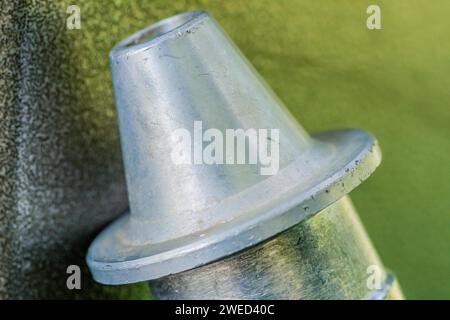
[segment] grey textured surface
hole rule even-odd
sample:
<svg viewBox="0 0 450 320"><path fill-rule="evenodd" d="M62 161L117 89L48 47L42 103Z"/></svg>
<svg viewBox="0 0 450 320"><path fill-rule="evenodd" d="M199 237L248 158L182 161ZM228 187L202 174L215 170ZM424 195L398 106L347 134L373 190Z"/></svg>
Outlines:
<svg viewBox="0 0 450 320"><path fill-rule="evenodd" d="M106 75L101 66L90 70L79 58L80 44L72 32L77 31L65 29L66 17L64 2L47 1L1 1L0 6L0 247L0 298L52 298L117 297L123 290L113 290L95 285L86 270L82 274L82 290L69 291L66 287L66 267L72 264L84 266L84 256L87 244L99 227L126 208L127 204L113 104L108 82L94 87L91 79L102 73ZM102 65L107 65L107 57L101 57Z"/></svg>

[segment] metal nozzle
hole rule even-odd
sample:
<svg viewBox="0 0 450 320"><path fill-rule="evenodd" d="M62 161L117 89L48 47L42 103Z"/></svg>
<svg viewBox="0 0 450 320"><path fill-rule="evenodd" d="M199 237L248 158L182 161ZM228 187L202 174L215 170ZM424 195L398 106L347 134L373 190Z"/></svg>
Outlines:
<svg viewBox="0 0 450 320"><path fill-rule="evenodd" d="M363 130L351 129L327 132L310 137L289 113L213 19L204 11L192 11L163 20L140 31L121 42L112 50L110 56L130 204L130 210L101 233L92 244L86 259L95 279L106 284L120 284L154 279L155 294L160 298L362 298L371 293L364 289L367 265L380 264L345 195L369 176L380 162L381 154L374 138ZM193 163L181 164L173 162L173 150L178 141L173 140L173 132L181 128L202 135L208 129L224 132L228 130L278 130L278 136L271 143L271 151L280 150L275 174L266 175L267 164L260 159L250 164L206 163L198 160L194 149L204 147L204 141L194 141ZM253 149L261 146L249 141L246 155Z"/></svg>

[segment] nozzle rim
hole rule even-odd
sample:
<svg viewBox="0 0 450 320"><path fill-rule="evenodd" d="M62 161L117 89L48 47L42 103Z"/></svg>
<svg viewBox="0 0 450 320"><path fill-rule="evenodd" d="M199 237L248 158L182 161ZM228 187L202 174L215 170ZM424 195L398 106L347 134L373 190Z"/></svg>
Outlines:
<svg viewBox="0 0 450 320"><path fill-rule="evenodd" d="M148 26L130 35L115 45L111 50L109 55L110 61L114 61L123 57L128 57L144 50L148 50L162 42L173 37L180 36L192 30L197 24L201 23L204 19L209 18L209 14L205 11L199 10L183 12L166 18ZM164 30L166 31L157 32L152 37L147 35L159 30Z"/></svg>

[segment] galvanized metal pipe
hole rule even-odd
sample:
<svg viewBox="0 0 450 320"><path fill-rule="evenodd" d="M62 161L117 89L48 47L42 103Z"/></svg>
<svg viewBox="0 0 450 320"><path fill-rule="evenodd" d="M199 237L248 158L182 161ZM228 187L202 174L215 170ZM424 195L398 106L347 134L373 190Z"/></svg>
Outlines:
<svg viewBox="0 0 450 320"><path fill-rule="evenodd" d="M402 299L402 294L391 275L383 273L382 285L379 290L370 290L367 286L367 265L382 266L370 242L348 197L345 197L309 219L260 244L236 254L205 266L159 279L150 282L154 296L159 299L335 299Z"/></svg>
<svg viewBox="0 0 450 320"><path fill-rule="evenodd" d="M375 139L363 130L351 129L326 132L310 137L295 120L212 18L206 12L194 11L168 18L134 34L117 45L110 55L131 212L125 214L100 234L90 247L87 260L95 279L102 283L117 284L151 280L157 298L223 298L352 299L387 297L392 281L383 270L384 286L377 291L367 287L367 268L372 265L382 267L345 195L370 175L380 162L381 155ZM271 176L261 174L262 162L243 165L209 164L202 162L180 165L171 160L174 143L171 133L181 128L196 130L195 121L202 121L204 128L224 132L228 129L279 129L279 138L275 142L280 151L279 171ZM400 296L398 289L394 288L390 296Z"/></svg>

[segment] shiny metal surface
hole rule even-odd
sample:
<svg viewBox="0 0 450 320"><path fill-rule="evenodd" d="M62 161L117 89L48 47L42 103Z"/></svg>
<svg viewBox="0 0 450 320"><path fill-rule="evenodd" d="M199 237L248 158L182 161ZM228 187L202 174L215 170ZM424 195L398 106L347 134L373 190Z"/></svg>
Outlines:
<svg viewBox="0 0 450 320"><path fill-rule="evenodd" d="M383 288L377 291L370 290L367 286L368 267L374 265L383 268L367 236L348 197L344 197L318 214L273 238L267 241L234 255L208 265L149 282L153 293L158 299L402 299L402 294L398 287L389 282L393 280L383 272L382 276L384 280Z"/></svg>
<svg viewBox="0 0 450 320"><path fill-rule="evenodd" d="M329 206L343 197L372 173L381 161L381 154L375 139L365 131L356 129L337 130L309 136L291 115L211 17L206 12L194 11L169 18L140 31L121 42L112 50L110 56L130 206L130 210L104 230L89 247L87 261L95 280L107 284L120 284L160 278L175 273L181 274L159 281L159 297L177 297L178 286L188 282L192 288L182 293L189 297L203 293L194 293L195 284L207 288L213 284L207 270L214 274L215 266L236 272L224 277L215 297L243 297L253 294L255 298L363 298L362 275L368 263L378 263L373 250L365 239L359 225L346 205ZM204 130L213 128L223 132L229 129L279 129L279 172L270 176L259 173L263 163L239 165L175 164L171 159L173 130L184 128L192 131L194 121L203 121ZM248 272L233 257L192 271L183 272L212 262L258 244L302 222L300 225L261 246L242 253L254 268L269 269L263 274ZM278 272L291 277L281 281L274 278ZM299 244L291 248L287 246L295 237ZM314 214L326 208L319 218ZM338 215L349 215L339 222ZM333 245L334 240L341 242L339 246ZM297 285L289 284L295 277Z"/></svg>

